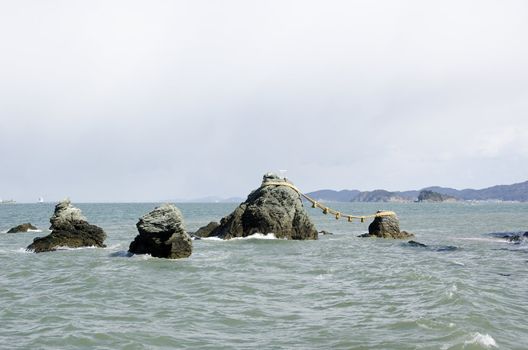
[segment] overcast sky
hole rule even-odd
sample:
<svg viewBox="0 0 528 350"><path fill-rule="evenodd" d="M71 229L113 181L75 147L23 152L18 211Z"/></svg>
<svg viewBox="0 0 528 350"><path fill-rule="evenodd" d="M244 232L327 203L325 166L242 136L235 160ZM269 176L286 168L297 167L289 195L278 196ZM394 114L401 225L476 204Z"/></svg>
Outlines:
<svg viewBox="0 0 528 350"><path fill-rule="evenodd" d="M370 190L380 188L392 190L418 189L430 185L479 188L528 180L528 1L420 1L307 1L219 1L110 1L47 1L0 1L0 198L34 202L41 196L50 201L68 196L74 201L148 201L209 196L244 196L259 184L264 172L287 168L287 176L305 191L325 188Z"/></svg>

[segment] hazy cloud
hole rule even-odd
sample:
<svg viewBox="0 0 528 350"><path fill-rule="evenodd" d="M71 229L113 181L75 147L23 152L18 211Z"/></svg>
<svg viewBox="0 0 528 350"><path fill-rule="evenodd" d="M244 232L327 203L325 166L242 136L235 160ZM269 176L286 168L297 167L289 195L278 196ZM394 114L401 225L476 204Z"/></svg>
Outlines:
<svg viewBox="0 0 528 350"><path fill-rule="evenodd" d="M69 195L75 201L119 201L243 195L259 184L261 174L269 170L288 169L288 176L306 191L322 188L411 189L432 185L479 187L528 179L528 4L524 1L172 1L22 1L0 3L0 167L0 197L34 202L40 195L52 200Z"/></svg>

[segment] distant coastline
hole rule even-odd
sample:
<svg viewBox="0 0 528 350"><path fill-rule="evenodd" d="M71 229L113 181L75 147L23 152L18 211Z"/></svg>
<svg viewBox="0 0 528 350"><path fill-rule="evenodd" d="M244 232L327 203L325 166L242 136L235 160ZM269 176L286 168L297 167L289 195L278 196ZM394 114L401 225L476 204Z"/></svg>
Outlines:
<svg viewBox="0 0 528 350"><path fill-rule="evenodd" d="M371 191L349 190L340 190L340 191L328 189L314 191L306 194L319 201L334 202L394 202L398 203L417 202L454 202L458 201L481 202L528 202L528 181L509 185L499 185L481 189L467 189L459 190L445 187L433 186L418 190L400 191L389 191L381 189Z"/></svg>

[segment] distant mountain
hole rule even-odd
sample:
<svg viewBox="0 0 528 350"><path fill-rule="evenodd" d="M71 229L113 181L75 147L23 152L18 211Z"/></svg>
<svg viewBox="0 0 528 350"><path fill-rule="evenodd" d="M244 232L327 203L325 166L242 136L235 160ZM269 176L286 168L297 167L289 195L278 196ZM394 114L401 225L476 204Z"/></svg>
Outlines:
<svg viewBox="0 0 528 350"><path fill-rule="evenodd" d="M324 201L345 202L350 202L356 196L361 193L359 190L345 190L337 191L326 189L320 190L308 193L308 195L318 201Z"/></svg>
<svg viewBox="0 0 528 350"><path fill-rule="evenodd" d="M185 198L179 198L172 200L170 201L172 202L183 203L240 203L244 201L245 199L238 197L222 198L224 197L208 196L210 197L191 198L193 199Z"/></svg>
<svg viewBox="0 0 528 350"><path fill-rule="evenodd" d="M409 201L409 199L397 192L391 192L384 190L373 190L375 191L370 191L360 192L357 196L353 197L351 201L360 202L405 202Z"/></svg>
<svg viewBox="0 0 528 350"><path fill-rule="evenodd" d="M528 202L528 181L509 185L499 185L482 189L468 189L460 190L436 186L428 187L420 190L402 191L396 191L392 192L384 190L365 191L353 190L347 190L335 191L329 189L307 193L309 196L319 201L340 202L388 202L417 201L421 191L429 191L462 200L491 201L513 201Z"/></svg>

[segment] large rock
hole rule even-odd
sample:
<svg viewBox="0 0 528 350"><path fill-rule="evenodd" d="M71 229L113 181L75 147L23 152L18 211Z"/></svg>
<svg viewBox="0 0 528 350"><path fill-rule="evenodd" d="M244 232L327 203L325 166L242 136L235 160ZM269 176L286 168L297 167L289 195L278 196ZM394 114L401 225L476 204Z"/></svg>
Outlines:
<svg viewBox="0 0 528 350"><path fill-rule="evenodd" d="M192 240L189 234L185 231L182 215L178 208L171 204L164 204L140 218L136 226L139 232L134 241L130 243L129 251L134 254L149 254L154 257L175 259L189 257L192 252Z"/></svg>
<svg viewBox="0 0 528 350"><path fill-rule="evenodd" d="M34 226L30 223L23 223L25 224L21 224L8 230L7 233L18 233L27 232L30 230L37 230L37 227Z"/></svg>
<svg viewBox="0 0 528 350"><path fill-rule="evenodd" d="M105 247L104 242L106 238L106 233L100 227L89 224L81 213L80 209L73 207L69 200L65 200L56 205L54 213L50 220L52 233L47 236L35 238L33 243L26 248L37 253L51 251L53 251L60 247L66 247L75 248L91 246L100 247Z"/></svg>
<svg viewBox="0 0 528 350"><path fill-rule="evenodd" d="M369 226L369 233L359 236L362 237L375 237L384 238L401 239L405 239L410 237L414 237L414 234L403 231L400 230L398 217L394 214L395 215L381 216L375 217L373 221ZM383 211L378 211L379 214Z"/></svg>
<svg viewBox="0 0 528 350"><path fill-rule="evenodd" d="M266 174L263 179L262 186L250 193L245 202L241 204L229 215L221 220L220 225L213 230L209 235L226 239L249 236L256 233L267 234L273 233L278 238L298 240L317 239L318 233L305 210L299 193L287 185L292 183L273 174ZM271 183L279 183L279 185L268 185Z"/></svg>

